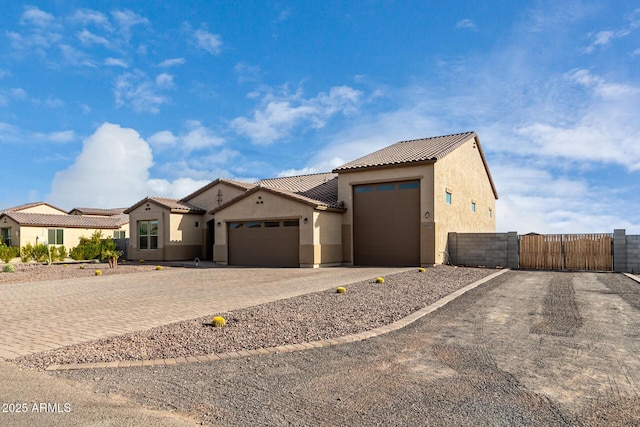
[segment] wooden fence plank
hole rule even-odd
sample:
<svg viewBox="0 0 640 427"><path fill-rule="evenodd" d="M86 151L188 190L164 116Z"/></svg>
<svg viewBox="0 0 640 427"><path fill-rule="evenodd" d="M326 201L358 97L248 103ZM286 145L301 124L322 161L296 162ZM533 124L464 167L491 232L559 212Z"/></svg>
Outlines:
<svg viewBox="0 0 640 427"><path fill-rule="evenodd" d="M520 235L520 268L545 269L590 270L612 270L612 239L611 234L551 234L547 235Z"/></svg>

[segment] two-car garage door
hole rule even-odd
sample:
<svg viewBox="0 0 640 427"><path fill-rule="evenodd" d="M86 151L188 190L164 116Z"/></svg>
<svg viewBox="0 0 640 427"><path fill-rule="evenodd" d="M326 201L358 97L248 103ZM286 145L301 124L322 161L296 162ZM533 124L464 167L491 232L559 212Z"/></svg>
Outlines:
<svg viewBox="0 0 640 427"><path fill-rule="evenodd" d="M353 191L353 199L354 209L353 218L354 264L361 265L414 266L420 264L420 188L419 181L414 181L389 182L354 186Z"/></svg>
<svg viewBox="0 0 640 427"><path fill-rule="evenodd" d="M229 265L285 267L299 267L299 220L273 220L234 222L228 223L228 243Z"/></svg>

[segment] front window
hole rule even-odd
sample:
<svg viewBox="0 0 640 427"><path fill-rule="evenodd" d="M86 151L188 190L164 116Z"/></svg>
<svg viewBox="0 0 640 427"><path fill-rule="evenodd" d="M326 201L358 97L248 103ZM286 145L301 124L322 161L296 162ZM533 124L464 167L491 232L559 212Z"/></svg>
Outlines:
<svg viewBox="0 0 640 427"><path fill-rule="evenodd" d="M158 220L150 220L148 221L139 221L138 224L139 250L153 250L158 248Z"/></svg>
<svg viewBox="0 0 640 427"><path fill-rule="evenodd" d="M446 193L446 204L452 205L452 193L448 191Z"/></svg>
<svg viewBox="0 0 640 427"><path fill-rule="evenodd" d="M474 214L476 211L476 204L475 202L471 202L471 210Z"/></svg>
<svg viewBox="0 0 640 427"><path fill-rule="evenodd" d="M62 245L64 244L63 239L64 230L62 229L49 229L48 232L48 244L53 245Z"/></svg>
<svg viewBox="0 0 640 427"><path fill-rule="evenodd" d="M0 243L4 243L7 246L11 246L12 241L11 236L11 228L3 228L1 229L0 238Z"/></svg>

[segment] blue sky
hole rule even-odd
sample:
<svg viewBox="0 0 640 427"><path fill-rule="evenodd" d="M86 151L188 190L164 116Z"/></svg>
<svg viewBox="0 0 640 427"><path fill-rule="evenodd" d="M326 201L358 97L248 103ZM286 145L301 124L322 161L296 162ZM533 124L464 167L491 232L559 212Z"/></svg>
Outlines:
<svg viewBox="0 0 640 427"><path fill-rule="evenodd" d="M0 141L4 182L0 196L0 208L42 200L60 207L127 207L148 195L181 197L218 177L247 180L326 171L396 141L476 130L480 136L499 194L496 212L498 231L539 232L609 232L618 227L640 234L640 7L637 1L359 1L355 2L285 1L99 2L61 1L3 2L0 15Z"/></svg>

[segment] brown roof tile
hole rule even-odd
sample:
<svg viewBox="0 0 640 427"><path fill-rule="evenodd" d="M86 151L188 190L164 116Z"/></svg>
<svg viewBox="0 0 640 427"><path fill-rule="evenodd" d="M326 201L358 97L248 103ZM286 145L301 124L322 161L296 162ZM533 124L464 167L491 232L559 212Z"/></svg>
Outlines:
<svg viewBox="0 0 640 427"><path fill-rule="evenodd" d="M45 214L18 212L4 212L3 216L5 215L14 221L23 226L59 227L66 228L90 228L113 229L117 229L128 222L128 216L120 216L106 217L77 215L59 214Z"/></svg>
<svg viewBox="0 0 640 427"><path fill-rule="evenodd" d="M34 203L29 203L21 205L0 210L0 213L9 212L17 212L34 207L40 206L44 205L60 211L61 215L67 213L63 210L57 207L45 202L32 202Z"/></svg>
<svg viewBox="0 0 640 427"><path fill-rule="evenodd" d="M248 190L254 187L257 184L221 178L219 178L198 189L192 193L180 199L182 201L187 202L191 199L213 187L214 186L219 183L225 183L240 189Z"/></svg>
<svg viewBox="0 0 640 427"><path fill-rule="evenodd" d="M338 175L334 173L319 173L315 174L275 178L265 179L258 182L258 184L267 187L283 190L314 201L326 206L333 207L337 207L338 200Z"/></svg>
<svg viewBox="0 0 640 427"><path fill-rule="evenodd" d="M205 209L199 207L189 203L176 199L171 198L155 197L147 197L124 211L127 214L131 212L131 211L148 202L152 202L169 209L173 212L180 213L191 213L202 214L206 212Z"/></svg>
<svg viewBox="0 0 640 427"><path fill-rule="evenodd" d="M471 138L477 136L474 131L463 133L434 137L404 141L399 142L347 163L333 170L333 172L346 172L358 169L373 168L390 166L410 163L431 162L438 160L451 152Z"/></svg>

